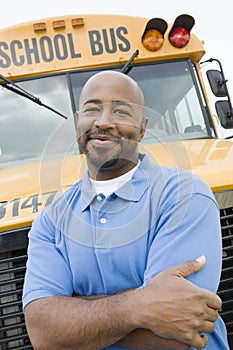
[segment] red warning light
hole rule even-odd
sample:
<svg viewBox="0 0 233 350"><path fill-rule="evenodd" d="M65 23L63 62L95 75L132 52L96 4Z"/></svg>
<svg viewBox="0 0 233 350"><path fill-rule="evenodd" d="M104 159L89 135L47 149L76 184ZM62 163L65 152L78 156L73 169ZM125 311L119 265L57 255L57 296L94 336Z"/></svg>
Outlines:
<svg viewBox="0 0 233 350"><path fill-rule="evenodd" d="M176 47L181 48L187 45L190 39L190 34L188 30L183 27L175 27L170 34L169 39L172 45Z"/></svg>
<svg viewBox="0 0 233 350"><path fill-rule="evenodd" d="M193 17L189 15L184 14L177 17L168 36L169 40L173 46L177 47L178 48L182 48L186 46L190 40L190 32L195 22Z"/></svg>

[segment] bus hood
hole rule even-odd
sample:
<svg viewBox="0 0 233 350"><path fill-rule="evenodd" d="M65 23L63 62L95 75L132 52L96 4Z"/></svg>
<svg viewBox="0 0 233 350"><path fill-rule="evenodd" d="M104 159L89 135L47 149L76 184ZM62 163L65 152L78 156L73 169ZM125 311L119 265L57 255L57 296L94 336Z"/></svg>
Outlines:
<svg viewBox="0 0 233 350"><path fill-rule="evenodd" d="M50 160L45 160L38 162L26 163L22 165L5 168L0 170L0 232L21 227L26 227L31 225L31 223L41 210L44 207L49 204L65 190L79 179L83 174L86 167L85 157L82 155L74 156L62 157Z"/></svg>
<svg viewBox="0 0 233 350"><path fill-rule="evenodd" d="M233 142L228 140L212 139L197 139L195 140L188 140L149 145L143 145L141 148L142 152L147 152L151 159L159 164L172 167L184 168L187 170L191 171L201 177L211 188L215 192L223 191L233 189Z"/></svg>
<svg viewBox="0 0 233 350"><path fill-rule="evenodd" d="M11 167L0 170L0 231L5 231L16 228L30 226L32 222L44 206L49 204L71 185L83 176L86 166L85 158L83 155L47 160L42 162L28 163L18 166ZM233 189L233 142L225 140L209 139L200 139L196 140L189 140L146 145L140 145L140 152L148 154L151 160L159 164L167 166L184 168L198 175L216 192Z"/></svg>

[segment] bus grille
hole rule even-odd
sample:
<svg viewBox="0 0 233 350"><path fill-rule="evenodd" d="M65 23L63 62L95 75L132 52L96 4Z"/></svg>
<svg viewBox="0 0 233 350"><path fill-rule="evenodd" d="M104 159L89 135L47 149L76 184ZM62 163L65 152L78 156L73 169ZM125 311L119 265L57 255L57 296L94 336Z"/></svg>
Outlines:
<svg viewBox="0 0 233 350"><path fill-rule="evenodd" d="M0 350L10 349L19 350L33 350L27 334L22 309L22 304L21 300L26 261L27 257L27 238L28 228L20 231L11 231L8 235L0 234ZM223 250L223 262L222 273L218 293L224 303L220 313L227 327L230 347L233 350L233 207L220 210L221 219Z"/></svg>
<svg viewBox="0 0 233 350"><path fill-rule="evenodd" d="M33 349L30 343L26 330L22 308L22 302L21 302L24 277L26 267L27 251L27 230L23 230L21 231L14 231L8 234L3 233L0 237L0 349L29 350ZM10 247L12 251L8 251Z"/></svg>
<svg viewBox="0 0 233 350"><path fill-rule="evenodd" d="M219 287L218 294L221 298L223 302L222 312L220 313L227 327L230 346L231 349L233 349L233 207L220 210L221 220L222 235L223 249L223 262L221 280Z"/></svg>

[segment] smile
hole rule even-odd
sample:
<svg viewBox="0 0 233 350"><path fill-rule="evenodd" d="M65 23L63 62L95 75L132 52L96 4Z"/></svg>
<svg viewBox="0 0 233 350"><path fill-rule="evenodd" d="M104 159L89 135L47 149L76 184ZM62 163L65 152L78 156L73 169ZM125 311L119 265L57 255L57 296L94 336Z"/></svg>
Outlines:
<svg viewBox="0 0 233 350"><path fill-rule="evenodd" d="M89 141L93 146L102 147L110 147L116 144L117 143L119 143L115 140L111 140L107 139L104 140L96 138L92 138L94 139L90 139Z"/></svg>
<svg viewBox="0 0 233 350"><path fill-rule="evenodd" d="M89 141L93 146L106 147L110 147L114 145L120 141L120 138L116 137L114 137L106 135L101 135L97 134L99 135L90 135L88 139L88 143Z"/></svg>

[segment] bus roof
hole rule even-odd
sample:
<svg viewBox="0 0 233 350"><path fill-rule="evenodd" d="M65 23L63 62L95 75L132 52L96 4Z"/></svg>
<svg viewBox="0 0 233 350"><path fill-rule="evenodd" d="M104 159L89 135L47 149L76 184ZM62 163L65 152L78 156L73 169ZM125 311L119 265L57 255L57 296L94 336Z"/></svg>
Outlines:
<svg viewBox="0 0 233 350"><path fill-rule="evenodd" d="M138 56L134 59L134 63L167 60L178 58L185 58L189 57L195 62L199 62L205 52L202 41L200 40L192 33L190 42L183 48L175 48L168 39L168 34L173 24L168 24L168 28L165 33L163 46L157 51L150 51L145 48L142 43L142 36L147 24L150 19L132 16L112 15L102 15L86 14L83 15L74 15L42 19L20 24L0 30L0 66L2 75L11 79L24 78L34 76L81 69L124 65L135 51L139 51Z"/></svg>

